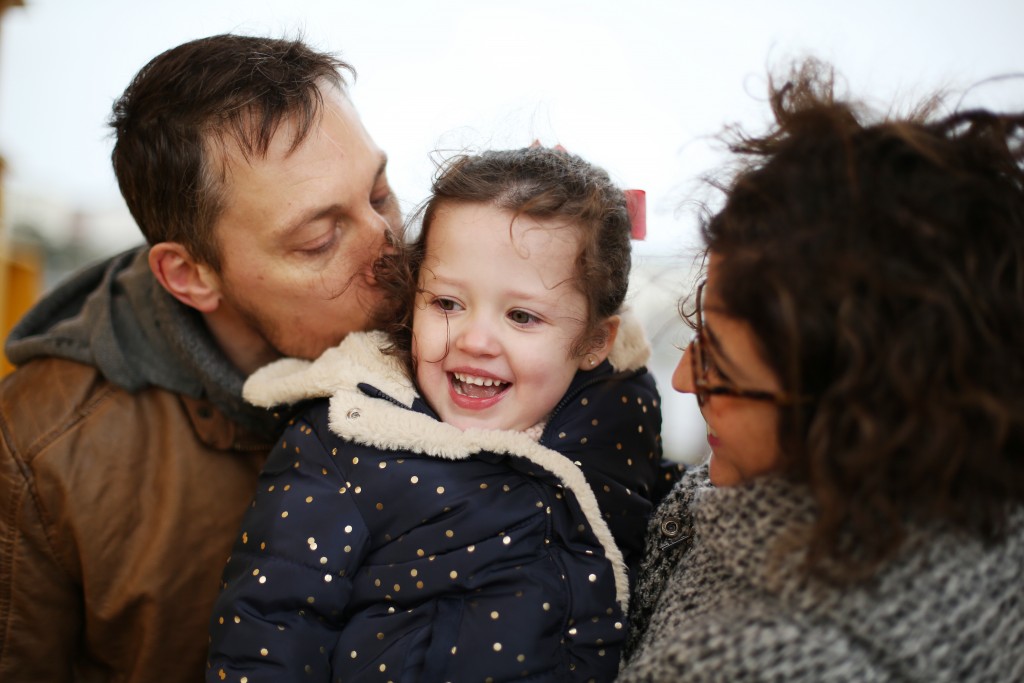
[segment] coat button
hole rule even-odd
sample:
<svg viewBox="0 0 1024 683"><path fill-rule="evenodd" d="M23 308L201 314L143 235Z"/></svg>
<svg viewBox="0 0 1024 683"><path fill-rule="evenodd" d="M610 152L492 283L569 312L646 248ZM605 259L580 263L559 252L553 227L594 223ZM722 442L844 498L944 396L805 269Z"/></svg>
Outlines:
<svg viewBox="0 0 1024 683"><path fill-rule="evenodd" d="M665 519L661 524L661 532L664 537L671 539L676 538L681 532L682 527L678 519L669 517Z"/></svg>
<svg viewBox="0 0 1024 683"><path fill-rule="evenodd" d="M355 419L360 417L360 413L358 409L352 409L347 413L347 417L351 419Z"/></svg>
<svg viewBox="0 0 1024 683"><path fill-rule="evenodd" d="M663 541L660 545L660 550L666 550L683 542L690 537L683 534L683 526L680 519L672 517L667 517L661 522L660 529Z"/></svg>

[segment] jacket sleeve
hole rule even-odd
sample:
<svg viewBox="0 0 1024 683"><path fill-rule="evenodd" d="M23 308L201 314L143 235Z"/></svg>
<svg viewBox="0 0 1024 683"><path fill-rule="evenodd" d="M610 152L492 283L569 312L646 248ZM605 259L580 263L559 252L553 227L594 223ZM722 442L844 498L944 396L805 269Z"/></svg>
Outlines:
<svg viewBox="0 0 1024 683"><path fill-rule="evenodd" d="M252 506L246 515L223 576L222 591L212 613L208 681L239 680L246 676L249 683L295 681L329 681L331 657L351 594L351 579L367 552L370 537L340 464L345 444L325 428L320 435L311 422L298 419L286 431L264 467Z"/></svg>
<svg viewBox="0 0 1024 683"><path fill-rule="evenodd" d="M40 505L34 477L29 467L12 449L5 430L4 438L0 440L0 560L0 680L12 683L32 681L50 681L56 683L72 680L73 653L79 648L83 619L80 588L70 569L64 565L54 549L53 529Z"/></svg>

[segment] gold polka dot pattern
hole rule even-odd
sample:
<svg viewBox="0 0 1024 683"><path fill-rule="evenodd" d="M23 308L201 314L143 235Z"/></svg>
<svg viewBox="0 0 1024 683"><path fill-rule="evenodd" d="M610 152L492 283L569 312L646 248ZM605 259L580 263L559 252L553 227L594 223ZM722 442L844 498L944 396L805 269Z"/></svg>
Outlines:
<svg viewBox="0 0 1024 683"><path fill-rule="evenodd" d="M543 463L510 451L480 451L465 459L451 459L408 448L390 450L346 440L330 432L329 401L316 402L289 428L265 466L255 498L224 573L224 586L212 620L208 676L232 681L297 680L392 680L412 670L442 680L511 680L543 674L557 680L612 680L617 672L625 620L616 598L616 575L594 527L603 516L628 566L639 556L649 511L678 475L661 464L660 413L653 381L645 372L616 375L605 365L580 376L539 437L542 450L580 470L600 510L588 517L575 490ZM404 410L388 401L364 398L338 414L365 421L384 402L400 421ZM262 672L295 672L280 678Z"/></svg>

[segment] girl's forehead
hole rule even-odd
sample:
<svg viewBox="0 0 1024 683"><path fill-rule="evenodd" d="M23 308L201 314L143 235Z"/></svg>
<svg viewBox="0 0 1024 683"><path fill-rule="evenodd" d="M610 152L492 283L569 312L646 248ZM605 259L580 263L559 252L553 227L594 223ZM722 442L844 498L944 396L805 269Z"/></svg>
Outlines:
<svg viewBox="0 0 1024 683"><path fill-rule="evenodd" d="M579 249L582 237L579 224L561 217L539 217L517 212L487 203L444 202L435 212L426 235L426 247L428 251L440 249L447 243L484 246L485 243L511 246L524 258L542 254L548 248L557 247L562 251L567 246L574 249Z"/></svg>

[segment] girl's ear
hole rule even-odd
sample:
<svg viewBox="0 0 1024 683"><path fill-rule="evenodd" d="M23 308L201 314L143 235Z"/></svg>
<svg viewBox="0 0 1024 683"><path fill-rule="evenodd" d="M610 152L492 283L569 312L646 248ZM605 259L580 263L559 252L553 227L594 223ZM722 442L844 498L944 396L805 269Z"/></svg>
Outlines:
<svg viewBox="0 0 1024 683"><path fill-rule="evenodd" d="M613 315L604 320L599 327L600 334L595 334L598 343L591 347L588 352L581 356L578 366L580 370L588 371L598 366L608 357L614 344L621 320L618 315Z"/></svg>
<svg viewBox="0 0 1024 683"><path fill-rule="evenodd" d="M197 262L182 244L174 242L162 242L150 247L148 258L149 265L157 280L171 295L184 304L204 313L211 313L217 309L221 300L221 286L220 279L209 266Z"/></svg>

